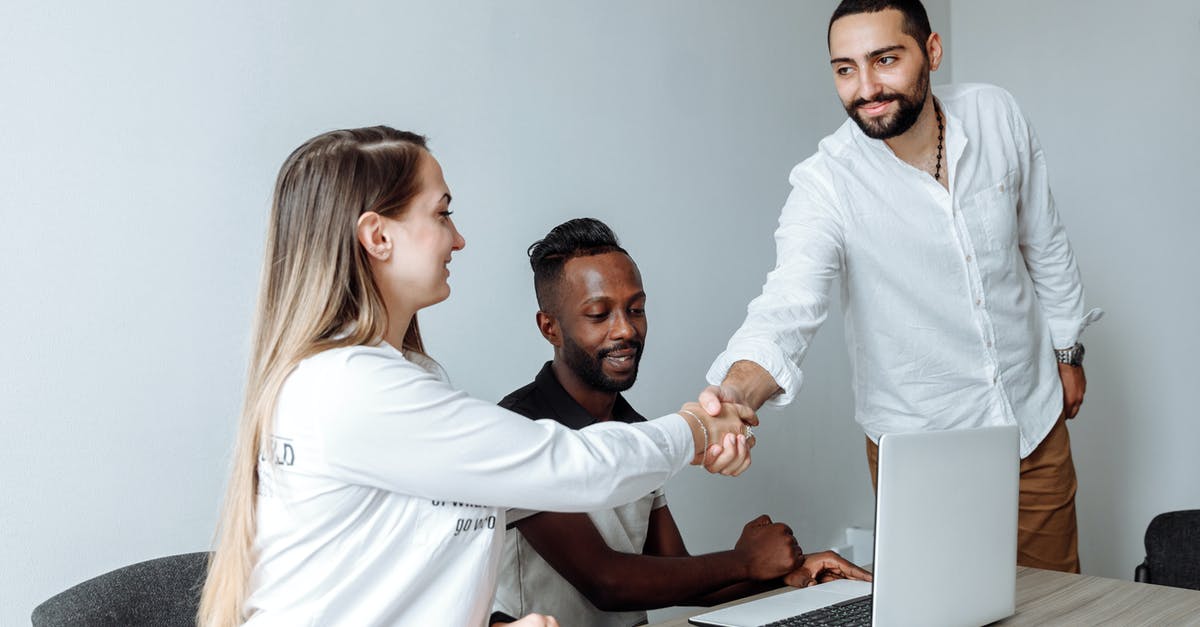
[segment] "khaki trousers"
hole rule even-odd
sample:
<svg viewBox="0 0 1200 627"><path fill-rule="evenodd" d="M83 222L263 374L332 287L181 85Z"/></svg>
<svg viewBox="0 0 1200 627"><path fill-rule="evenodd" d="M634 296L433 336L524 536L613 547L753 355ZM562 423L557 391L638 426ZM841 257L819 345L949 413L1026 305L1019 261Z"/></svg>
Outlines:
<svg viewBox="0 0 1200 627"><path fill-rule="evenodd" d="M1077 483L1070 447L1070 438L1064 419L1060 416L1054 427L1034 451L1020 463L1017 557L1017 565L1074 573L1080 573L1075 502ZM878 446L867 437L866 450L873 486L877 489L878 457Z"/></svg>

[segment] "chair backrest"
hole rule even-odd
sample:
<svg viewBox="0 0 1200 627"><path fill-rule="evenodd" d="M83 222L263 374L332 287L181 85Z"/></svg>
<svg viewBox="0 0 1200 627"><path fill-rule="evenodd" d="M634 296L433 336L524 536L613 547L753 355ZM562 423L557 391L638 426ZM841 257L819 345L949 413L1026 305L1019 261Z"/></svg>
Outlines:
<svg viewBox="0 0 1200 627"><path fill-rule="evenodd" d="M200 593L207 572L208 552L197 552L153 559L117 569L81 583L52 597L36 607L32 614L33 627L148 625L191 627L195 625Z"/></svg>
<svg viewBox="0 0 1200 627"><path fill-rule="evenodd" d="M1144 577L1138 577L1148 583L1200 590L1200 510L1186 510L1159 514L1149 523L1145 536L1146 558L1144 565Z"/></svg>

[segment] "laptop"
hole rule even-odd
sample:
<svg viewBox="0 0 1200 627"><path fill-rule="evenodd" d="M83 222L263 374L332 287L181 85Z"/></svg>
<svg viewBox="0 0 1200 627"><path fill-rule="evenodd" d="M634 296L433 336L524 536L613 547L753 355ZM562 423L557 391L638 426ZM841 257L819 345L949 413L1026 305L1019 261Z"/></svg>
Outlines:
<svg viewBox="0 0 1200 627"><path fill-rule="evenodd" d="M1016 425L942 431L884 435L880 441L874 551L874 583L840 580L787 592L689 618L690 624L717 627L747 627L808 624L797 618L809 612L861 614L847 623L888 627L899 625L945 626L949 627L982 625L1011 616L1015 610L1016 546L1019 466L1018 431Z"/></svg>

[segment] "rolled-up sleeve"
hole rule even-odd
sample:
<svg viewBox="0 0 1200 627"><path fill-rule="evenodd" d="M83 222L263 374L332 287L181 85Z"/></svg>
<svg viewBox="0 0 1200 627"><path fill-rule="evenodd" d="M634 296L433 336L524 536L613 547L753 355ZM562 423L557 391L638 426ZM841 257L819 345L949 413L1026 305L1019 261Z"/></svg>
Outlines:
<svg viewBox="0 0 1200 627"><path fill-rule="evenodd" d="M815 334L827 316L832 283L841 273L844 249L841 224L836 216L830 192L818 183L807 162L796 167L791 176L793 188L783 209L775 235L777 254L775 269L769 272L761 294L748 305L746 318L709 369L706 379L714 385L719 384L736 361L753 361L770 373L782 391L768 402L775 405L789 404L803 384L803 374L800 365Z"/></svg>

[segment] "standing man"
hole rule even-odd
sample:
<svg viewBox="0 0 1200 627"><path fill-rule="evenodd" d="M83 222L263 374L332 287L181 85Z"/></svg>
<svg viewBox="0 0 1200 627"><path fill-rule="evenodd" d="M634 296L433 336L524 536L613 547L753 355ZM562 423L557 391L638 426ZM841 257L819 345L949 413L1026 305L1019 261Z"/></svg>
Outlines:
<svg viewBox="0 0 1200 627"><path fill-rule="evenodd" d="M718 399L744 402L755 410L769 399L782 406L792 399L803 381L799 365L828 310L832 282L839 278L853 375L856 419L867 434L867 455L873 482L877 482L877 440L886 433L1010 424L1019 425L1021 461L1018 564L1078 573L1074 470L1065 420L1077 415L1086 388L1079 335L1102 311L1085 312L1080 274L1050 192L1044 153L1010 94L992 85L958 85L930 90L930 73L940 66L943 51L939 35L932 33L925 10L918 0L845 0L829 21L828 39L834 83L850 119L820 143L818 151L791 171L792 191L782 211L776 236L777 262L745 320L708 372L709 386L700 401L711 412Z"/></svg>
<svg viewBox="0 0 1200 627"><path fill-rule="evenodd" d="M627 626L645 623L647 609L678 605L712 605L788 583L799 586L845 576L869 580L870 575L831 552L803 556L790 529L764 515L748 522L733 550L697 556L689 556L661 488L636 501L614 509L582 514L512 512L500 569L493 624L533 612L555 616L562 625ZM558 226L529 249L538 302L537 327L554 349L553 360L544 365L533 382L509 394L500 405L532 418L551 418L576 429L607 420L632 422L644 420L620 394L634 384L646 335L645 295L637 266L608 227L595 219L575 219Z"/></svg>

